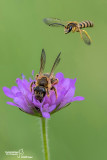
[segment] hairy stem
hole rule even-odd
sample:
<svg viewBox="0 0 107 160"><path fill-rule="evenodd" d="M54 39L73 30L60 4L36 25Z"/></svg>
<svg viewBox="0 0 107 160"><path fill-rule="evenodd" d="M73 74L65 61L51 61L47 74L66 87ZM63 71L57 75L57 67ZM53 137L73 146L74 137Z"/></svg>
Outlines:
<svg viewBox="0 0 107 160"><path fill-rule="evenodd" d="M49 160L49 155L48 142L47 128L47 119L43 118L41 118L41 127L42 137L43 143L44 155L45 159L44 157L45 160Z"/></svg>

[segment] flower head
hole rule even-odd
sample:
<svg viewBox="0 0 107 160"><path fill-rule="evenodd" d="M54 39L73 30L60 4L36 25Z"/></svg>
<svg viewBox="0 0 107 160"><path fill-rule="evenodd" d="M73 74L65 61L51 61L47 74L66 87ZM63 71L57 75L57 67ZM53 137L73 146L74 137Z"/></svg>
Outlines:
<svg viewBox="0 0 107 160"><path fill-rule="evenodd" d="M33 80L31 78L29 81L24 77L26 76L22 75L22 79L18 78L16 80L17 86L14 86L10 89L6 87L3 87L3 92L4 90L5 95L13 99L13 102L7 102L7 104L18 107L22 111L32 115L38 116L46 118L50 118L50 114L52 114L63 108L74 101L79 101L84 100L84 97L79 97L81 96L74 97L75 93L75 85L76 79L74 79L64 78L64 75L61 73L57 73L55 77L58 78L59 82L59 83L55 85L55 87L57 91L57 98L56 100L55 92L51 90L50 92L50 96L49 97L46 95L41 103L35 98L35 95L32 100L32 93L30 90L30 85Z"/></svg>

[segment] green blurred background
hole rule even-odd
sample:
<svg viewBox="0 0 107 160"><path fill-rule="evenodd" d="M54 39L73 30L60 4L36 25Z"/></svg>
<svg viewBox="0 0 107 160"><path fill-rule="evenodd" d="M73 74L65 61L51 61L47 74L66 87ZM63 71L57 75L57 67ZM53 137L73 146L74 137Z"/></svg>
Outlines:
<svg viewBox="0 0 107 160"><path fill-rule="evenodd" d="M55 114L49 119L48 124L49 145L50 149L51 160L107 160L107 86L107 11L107 0L92 0L88 1L84 0L79 1L45 0L0 0L0 156L2 160L19 159L14 156L10 157L5 155L5 151L17 151L23 148L24 152L24 155L33 156L33 159L42 160L43 158L42 146L40 128L40 123L38 118L25 114L20 111L16 107L7 105L5 102L11 100L5 96L2 90L3 85L10 88L14 85L16 85L15 81L17 77L21 77L22 72L27 78L31 77L31 72L34 68L35 74L39 72L40 56L42 48L46 49L47 61L45 72L49 72L52 66L54 60L60 51L62 52L60 65L57 67L56 72L63 72L66 78L77 78L75 96L84 96L86 100L79 102L74 102L67 108ZM92 45L88 46L81 41L79 33L65 35L63 29L64 28L54 28L46 26L42 20L46 17L53 17L68 21L70 20L75 21L92 20L94 23L94 28L86 29L92 39Z"/></svg>

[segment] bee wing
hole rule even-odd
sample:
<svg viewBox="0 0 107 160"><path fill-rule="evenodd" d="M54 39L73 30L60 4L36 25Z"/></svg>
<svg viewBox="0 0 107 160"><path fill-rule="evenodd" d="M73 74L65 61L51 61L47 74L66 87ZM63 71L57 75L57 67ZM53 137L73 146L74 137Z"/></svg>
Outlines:
<svg viewBox="0 0 107 160"><path fill-rule="evenodd" d="M49 76L51 76L53 73L55 69L59 63L60 62L60 58L61 52L60 52L57 57L54 63Z"/></svg>
<svg viewBox="0 0 107 160"><path fill-rule="evenodd" d="M53 18L46 18L42 20L44 21L44 23L50 26L60 27L61 26L66 27L64 26L68 23L65 21L63 21L59 19Z"/></svg>
<svg viewBox="0 0 107 160"><path fill-rule="evenodd" d="M44 70L46 61L46 55L44 49L42 49L41 57L40 62L40 69L39 74L42 74Z"/></svg>
<svg viewBox="0 0 107 160"><path fill-rule="evenodd" d="M90 45L91 43L91 39L87 32L84 30L81 30L80 32L82 40L83 39L86 44Z"/></svg>

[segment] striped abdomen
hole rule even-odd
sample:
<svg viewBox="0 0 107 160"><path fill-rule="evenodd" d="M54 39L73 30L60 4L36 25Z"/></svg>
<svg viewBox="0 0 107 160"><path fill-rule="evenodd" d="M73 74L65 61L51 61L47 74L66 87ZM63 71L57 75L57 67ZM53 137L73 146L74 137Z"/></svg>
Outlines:
<svg viewBox="0 0 107 160"><path fill-rule="evenodd" d="M79 25L80 28L93 27L93 23L90 21L82 21L84 22L80 22Z"/></svg>

